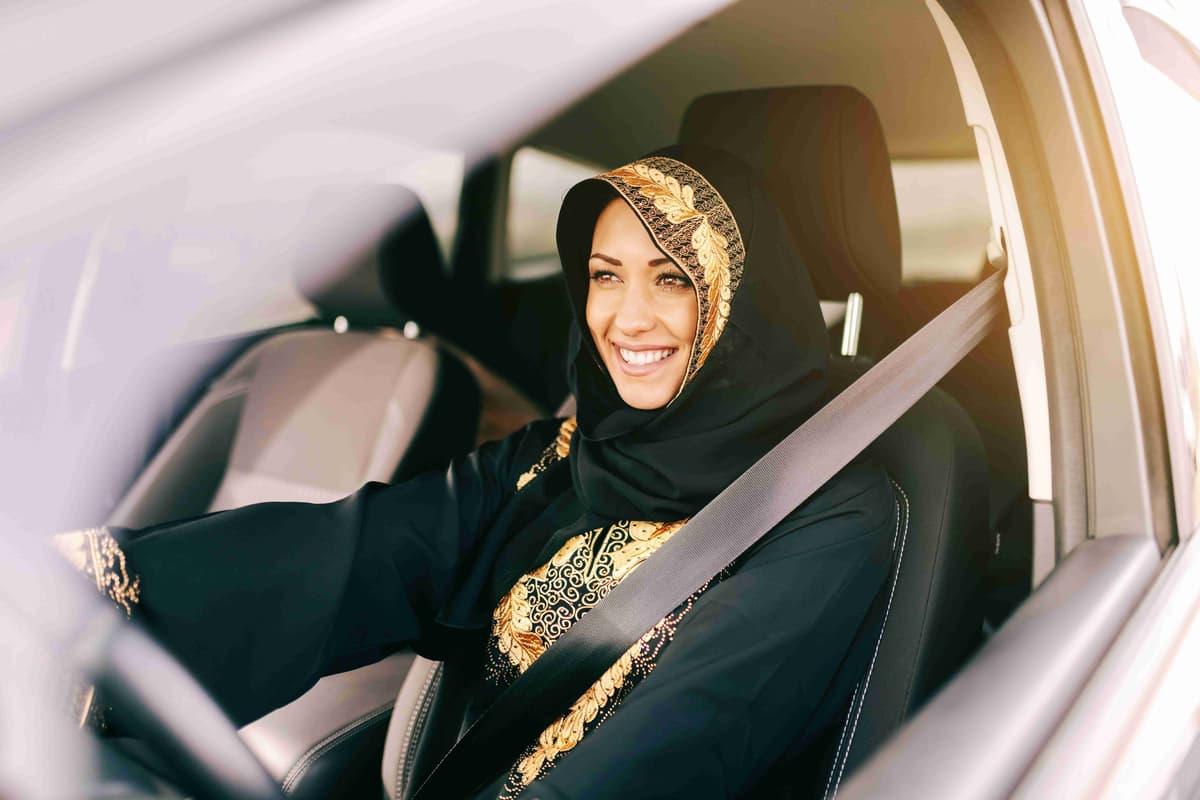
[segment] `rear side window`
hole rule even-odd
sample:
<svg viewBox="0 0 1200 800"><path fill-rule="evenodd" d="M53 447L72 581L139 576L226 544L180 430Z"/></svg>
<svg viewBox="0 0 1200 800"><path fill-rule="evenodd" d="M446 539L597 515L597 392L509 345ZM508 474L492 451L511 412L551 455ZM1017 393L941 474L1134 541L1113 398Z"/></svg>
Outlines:
<svg viewBox="0 0 1200 800"><path fill-rule="evenodd" d="M903 282L908 285L932 282L975 282L981 276L985 261L991 221L981 166L976 158L893 160L892 167L901 231Z"/></svg>
<svg viewBox="0 0 1200 800"><path fill-rule="evenodd" d="M312 227L306 216L314 197L329 187L400 185L416 193L426 209L444 255L455 233L463 170L462 154L418 149L382 137L348 131L293 134L275 141L250 161L160 185L108 213L97 225L81 255L66 322L62 367L65 371L143 350L243 335L309 320L316 311L297 288L294 271ZM343 232L348 242L357 234L351 230Z"/></svg>
<svg viewBox="0 0 1200 800"><path fill-rule="evenodd" d="M515 153L512 160L507 221L506 256L504 260L504 279L511 282L523 282L546 277L557 273L559 265L555 241L555 229L559 207L567 190L577 182L601 172L603 168L594 164L530 147L523 147Z"/></svg>

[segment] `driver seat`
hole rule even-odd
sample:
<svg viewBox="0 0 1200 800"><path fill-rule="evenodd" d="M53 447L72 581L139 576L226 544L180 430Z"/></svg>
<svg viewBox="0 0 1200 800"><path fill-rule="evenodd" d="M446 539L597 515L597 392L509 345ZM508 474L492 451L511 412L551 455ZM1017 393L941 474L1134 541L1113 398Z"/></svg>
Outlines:
<svg viewBox="0 0 1200 800"><path fill-rule="evenodd" d="M886 468L896 485L901 513L891 577L827 696L851 696L850 706L828 707L824 713L841 717L822 743L782 759L763 783L763 797L835 797L841 782L934 693L978 643L985 609L982 587L990 550L988 469L983 441L972 419L951 395L935 387L867 449ZM754 169L778 206L822 300L844 299L851 291L865 296L864 351L884 355L893 337L884 325L897 305L902 279L899 215L884 132L873 105L862 93L848 86L795 86L724 92L703 96L690 103L681 126L680 142L706 145L730 152ZM831 359L830 395L839 392L873 365L866 357Z"/></svg>
<svg viewBox="0 0 1200 800"><path fill-rule="evenodd" d="M825 733L815 744L786 752L750 795L761 800L836 795L842 779L910 716L954 670L976 643L984 613L979 590L988 550L988 481L981 440L972 420L950 396L934 388L869 448L896 482L901 527L897 529L892 572L827 692L817 720ZM900 286L900 233L889 158L877 114L865 96L847 87L797 87L724 93L698 98L686 113L680 141L724 149L741 158L765 178L825 301L844 298L847 290L861 291L877 303L888 303ZM417 657L397 700L385 747L382 775L389 800L402 800L414 790L460 734L462 687L453 667ZM831 392L838 392L871 366L866 359L834 359L831 364Z"/></svg>

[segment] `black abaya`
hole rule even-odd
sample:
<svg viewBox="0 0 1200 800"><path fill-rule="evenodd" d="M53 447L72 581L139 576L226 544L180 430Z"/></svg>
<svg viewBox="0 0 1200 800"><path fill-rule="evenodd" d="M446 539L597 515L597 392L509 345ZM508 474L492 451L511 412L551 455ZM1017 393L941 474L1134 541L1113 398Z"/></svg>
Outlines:
<svg viewBox="0 0 1200 800"><path fill-rule="evenodd" d="M324 674L360 666L404 646L435 659L462 659L482 672L467 714L478 714L545 649L738 473L814 411L824 390L826 336L811 287L774 210L735 161L710 151L667 151L586 182L568 195L560 221L559 243L578 320L588 287L577 275L579 256L601 206L618 195L632 206L660 246L693 280L701 312L689 374L676 398L660 411L634 411L620 402L580 322L572 345L572 379L579 401L580 419L539 421L436 472L393 485L371 484L335 504L268 503L139 530L95 530L64 541L73 557L115 601L129 607L197 676L238 723L245 723L298 696ZM890 481L880 468L862 459L850 465L740 558L652 629L479 797L729 797L748 792L783 754L794 752L827 727L828 693L849 693L832 681L888 572L898 516Z"/></svg>

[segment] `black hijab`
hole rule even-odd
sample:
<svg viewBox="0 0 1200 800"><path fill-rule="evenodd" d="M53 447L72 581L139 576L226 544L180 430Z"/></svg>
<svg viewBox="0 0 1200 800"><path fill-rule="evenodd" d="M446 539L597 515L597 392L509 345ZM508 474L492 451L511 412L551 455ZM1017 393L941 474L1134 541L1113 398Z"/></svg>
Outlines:
<svg viewBox="0 0 1200 800"><path fill-rule="evenodd" d="M829 341L814 289L776 209L745 165L726 153L701 147L672 147L577 184L565 196L558 221L557 243L575 319L568 354L569 381L577 402L578 429L568 455L573 489L583 509L611 518L669 521L692 515L817 409L825 390ZM585 314L593 230L600 211L617 196L629 204L661 251L690 276L697 293L700 317L682 389L668 405L655 410L637 410L623 403L587 329Z"/></svg>

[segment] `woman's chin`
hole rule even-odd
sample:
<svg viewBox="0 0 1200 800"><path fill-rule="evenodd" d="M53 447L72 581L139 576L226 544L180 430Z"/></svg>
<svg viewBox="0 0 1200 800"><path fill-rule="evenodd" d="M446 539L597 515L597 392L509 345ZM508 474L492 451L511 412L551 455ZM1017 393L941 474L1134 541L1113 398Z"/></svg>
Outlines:
<svg viewBox="0 0 1200 800"><path fill-rule="evenodd" d="M666 405L674 398L681 382L681 378L673 381L662 379L670 376L662 376L652 382L640 379L621 376L617 382L618 393L623 401L632 408L640 410L651 410L661 408Z"/></svg>

